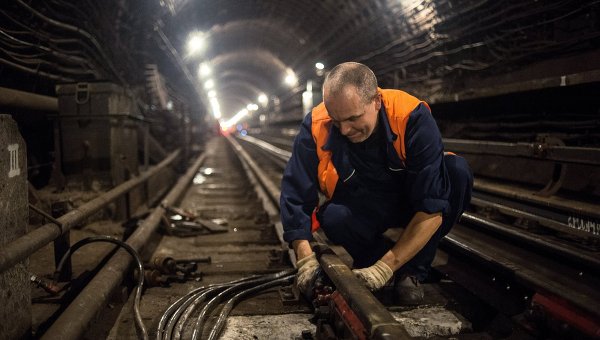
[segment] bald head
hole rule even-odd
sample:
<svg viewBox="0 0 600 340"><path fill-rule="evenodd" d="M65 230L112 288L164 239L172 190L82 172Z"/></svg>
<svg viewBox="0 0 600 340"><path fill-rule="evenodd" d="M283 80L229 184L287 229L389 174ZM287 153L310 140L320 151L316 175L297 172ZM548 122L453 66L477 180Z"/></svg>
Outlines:
<svg viewBox="0 0 600 340"><path fill-rule="evenodd" d="M323 99L325 107L333 125L352 143L359 143L365 141L373 132L377 125L378 115L381 105L381 96L377 90L377 82L374 74L367 66L357 63L349 62L338 65L332 69L325 79L323 86Z"/></svg>
<svg viewBox="0 0 600 340"><path fill-rule="evenodd" d="M355 88L363 102L367 103L374 99L377 94L377 80L372 70L363 64L354 62L347 62L335 66L327 75L323 84L323 97L327 102L327 98L335 97L341 94L350 86Z"/></svg>

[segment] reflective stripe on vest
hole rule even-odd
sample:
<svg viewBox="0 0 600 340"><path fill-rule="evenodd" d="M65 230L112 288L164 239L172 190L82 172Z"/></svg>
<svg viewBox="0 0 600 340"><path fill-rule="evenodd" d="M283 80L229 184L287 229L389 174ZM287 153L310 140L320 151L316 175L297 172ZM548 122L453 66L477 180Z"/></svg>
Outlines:
<svg viewBox="0 0 600 340"><path fill-rule="evenodd" d="M331 151L322 149L328 139L330 129L332 122L323 103L321 103L312 110L312 135L315 142L319 161L318 168L318 178L320 189L328 199L332 198L339 176L331 160ZM403 163L406 159L406 153L404 141L406 126L411 112L421 103L429 107L426 103L407 93L399 90L377 89L381 94L383 104L385 108L389 124L392 132L398 136L393 144L396 151Z"/></svg>

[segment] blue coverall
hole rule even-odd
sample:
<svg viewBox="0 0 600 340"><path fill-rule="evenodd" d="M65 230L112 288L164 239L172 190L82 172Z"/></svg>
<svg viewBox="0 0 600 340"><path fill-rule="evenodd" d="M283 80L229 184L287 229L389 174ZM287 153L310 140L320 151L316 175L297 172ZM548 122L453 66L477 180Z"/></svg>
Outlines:
<svg viewBox="0 0 600 340"><path fill-rule="evenodd" d="M382 235L389 227L405 227L416 212L442 213L442 224L423 249L397 272L423 279L427 276L440 239L447 234L470 201L473 177L467 162L461 157L449 154L444 155L440 132L428 108L421 103L410 114L405 134L406 160L403 164L393 146L393 142L398 136L391 131L383 104L379 112L377 127L368 139L360 143L350 143L333 124L325 148L332 151L332 160L339 175L339 180L332 198L319 208L317 217L324 232L331 241L344 247L353 258L355 268L363 268L375 264L395 243ZM311 133L311 113L304 120L294 142L292 155L283 174L280 199L281 213L285 241L312 240L311 227L311 216L314 209L319 203L317 173L318 160L315 143Z"/></svg>

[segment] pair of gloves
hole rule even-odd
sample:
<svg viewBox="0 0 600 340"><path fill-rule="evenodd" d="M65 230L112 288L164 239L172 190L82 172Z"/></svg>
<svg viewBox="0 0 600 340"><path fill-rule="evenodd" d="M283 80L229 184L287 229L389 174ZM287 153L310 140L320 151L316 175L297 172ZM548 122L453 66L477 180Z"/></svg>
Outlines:
<svg viewBox="0 0 600 340"><path fill-rule="evenodd" d="M310 300L312 298L313 292L314 284L321 269L314 253L297 261L298 272L296 277L298 289ZM368 289L372 291L378 290L384 286L386 282L392 278L394 272L388 265L381 261L377 261L374 265L366 268L352 270L356 277L363 282Z"/></svg>

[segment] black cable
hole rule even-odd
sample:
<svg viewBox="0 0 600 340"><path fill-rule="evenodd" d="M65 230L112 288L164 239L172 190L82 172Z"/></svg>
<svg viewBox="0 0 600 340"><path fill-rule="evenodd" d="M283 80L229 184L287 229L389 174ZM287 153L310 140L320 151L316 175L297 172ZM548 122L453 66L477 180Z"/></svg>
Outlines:
<svg viewBox="0 0 600 340"><path fill-rule="evenodd" d="M227 302L224 306L219 314L218 318L213 327L207 339L210 340L216 339L218 337L222 330L226 320L233 307L237 304L240 299L260 291L286 283L291 283L295 276L294 274L275 280L267 282L255 287L247 289L237 294L229 300Z"/></svg>
<svg viewBox="0 0 600 340"><path fill-rule="evenodd" d="M173 339L177 340L181 338L184 326L191 314L204 302L209 293L217 292L218 289L212 291L205 294L201 294L189 299L185 305L180 307L169 322L167 326L167 335L166 339ZM232 288L237 285L244 284L248 284L248 285L256 283L262 280L262 276L258 275L253 276L234 281L232 283L221 285L218 288L223 289Z"/></svg>
<svg viewBox="0 0 600 340"><path fill-rule="evenodd" d="M249 282L244 282L237 285L229 288L223 291L216 296L211 299L203 308L197 318L194 328L192 336L192 340L198 340L202 333L204 322L211 308L220 303L223 298L228 296L233 293L246 288L252 284L260 284L268 282L279 279L286 276L290 275L296 272L296 269L292 270L288 270L269 275L266 275L257 280Z"/></svg>
<svg viewBox="0 0 600 340"><path fill-rule="evenodd" d="M240 279L235 280L221 284L212 284L207 286L203 286L198 288L191 291L181 298L177 300L172 304L168 308L162 315L157 328L157 340L163 340L163 334L167 331L164 329L167 325L167 318L172 319L176 317L175 314L177 313L182 314L179 311L182 305L198 294L202 294L202 292L208 289L213 287L230 285L238 283L245 281L252 280L260 276L256 275L251 276Z"/></svg>
<svg viewBox="0 0 600 340"><path fill-rule="evenodd" d="M216 294L225 289L232 287L231 285L225 285L221 286L213 287L189 299L174 313L167 326L165 339L180 339L184 326L192 312L210 296Z"/></svg>
<svg viewBox="0 0 600 340"><path fill-rule="evenodd" d="M30 11L31 13L47 23L62 29L76 33L84 37L91 42L98 52L107 66L108 66L112 73L120 83L121 85L125 85L128 83L125 80L115 67L113 63L106 53L104 49L97 39L93 35L86 31L78 27L69 24L63 23L48 17L43 14L30 6L21 0L16 0L16 3L22 7Z"/></svg>
<svg viewBox="0 0 600 340"><path fill-rule="evenodd" d="M54 275L56 279L62 270L62 268L66 261L71 257L73 253L86 244L97 242L106 242L115 244L125 249L134 259L139 270L137 284L135 288L135 297L133 306L136 324L142 334L144 340L149 340L148 335L140 314L139 306L144 282L144 270L142 261L135 249L125 242L109 236L93 236L81 240L72 245L66 253L62 257L56 270Z"/></svg>

